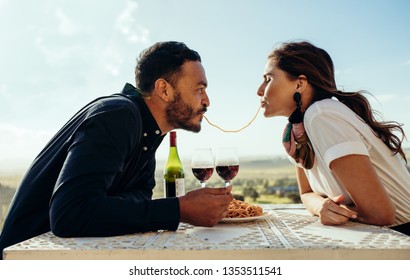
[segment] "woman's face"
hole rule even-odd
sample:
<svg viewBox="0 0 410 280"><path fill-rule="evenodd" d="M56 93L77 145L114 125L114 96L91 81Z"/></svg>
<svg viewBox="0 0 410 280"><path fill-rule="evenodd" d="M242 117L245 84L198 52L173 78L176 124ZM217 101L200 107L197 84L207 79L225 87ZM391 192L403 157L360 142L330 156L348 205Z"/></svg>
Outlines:
<svg viewBox="0 0 410 280"><path fill-rule="evenodd" d="M289 117L294 110L296 106L293 96L297 89L297 79L291 80L287 74L276 66L276 61L272 59L267 59L263 76L263 81L256 94L261 98L261 106L264 110L264 117L282 116Z"/></svg>

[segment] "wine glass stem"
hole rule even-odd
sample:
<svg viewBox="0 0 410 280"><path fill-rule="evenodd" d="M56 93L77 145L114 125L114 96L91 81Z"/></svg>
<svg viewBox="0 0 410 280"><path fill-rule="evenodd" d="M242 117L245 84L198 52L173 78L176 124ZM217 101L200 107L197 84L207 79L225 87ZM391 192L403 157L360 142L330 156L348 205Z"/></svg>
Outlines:
<svg viewBox="0 0 410 280"><path fill-rule="evenodd" d="M225 181L225 188L229 187L231 185L230 181Z"/></svg>
<svg viewBox="0 0 410 280"><path fill-rule="evenodd" d="M206 182L204 181L200 181L201 187L201 188L205 188L206 184Z"/></svg>

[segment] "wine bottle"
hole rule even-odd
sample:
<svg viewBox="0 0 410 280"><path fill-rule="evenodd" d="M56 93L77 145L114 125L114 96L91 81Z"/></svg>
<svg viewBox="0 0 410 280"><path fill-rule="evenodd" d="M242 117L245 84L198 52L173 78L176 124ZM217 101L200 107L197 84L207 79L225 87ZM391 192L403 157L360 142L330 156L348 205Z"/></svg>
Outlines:
<svg viewBox="0 0 410 280"><path fill-rule="evenodd" d="M182 163L179 157L176 142L176 132L171 130L170 135L170 147L168 159L164 171L164 197L172 197L181 196L185 194L185 190L184 171Z"/></svg>

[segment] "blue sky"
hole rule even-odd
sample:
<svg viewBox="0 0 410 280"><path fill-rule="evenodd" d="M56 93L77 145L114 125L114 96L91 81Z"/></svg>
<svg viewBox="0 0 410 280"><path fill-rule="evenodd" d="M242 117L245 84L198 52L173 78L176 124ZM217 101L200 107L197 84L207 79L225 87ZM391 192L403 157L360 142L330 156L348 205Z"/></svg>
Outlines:
<svg viewBox="0 0 410 280"><path fill-rule="evenodd" d="M410 71L410 1L387 0L359 1L295 0L291 1L263 0L246 1L144 0L88 1L80 0L40 0L36 1L0 0L0 173L17 168L25 168L57 130L83 105L96 97L120 91L126 82L134 83L133 73L137 56L144 49L157 41L180 40L200 53L208 78L211 103L207 116L213 122L227 129L236 129L247 123L254 115L259 105L256 91L261 81L267 54L279 43L294 40L307 40L327 50L334 60L338 88L348 90L368 90L375 96L369 99L376 110L380 110L385 120L394 120L404 124L405 131L410 136L409 83ZM188 160L193 148L235 145L241 158L256 156L282 156L281 135L286 118L265 119L261 113L248 129L236 134L222 133L204 122L200 134L178 131L179 152L184 160ZM158 160L165 160L168 152L168 138L158 150Z"/></svg>

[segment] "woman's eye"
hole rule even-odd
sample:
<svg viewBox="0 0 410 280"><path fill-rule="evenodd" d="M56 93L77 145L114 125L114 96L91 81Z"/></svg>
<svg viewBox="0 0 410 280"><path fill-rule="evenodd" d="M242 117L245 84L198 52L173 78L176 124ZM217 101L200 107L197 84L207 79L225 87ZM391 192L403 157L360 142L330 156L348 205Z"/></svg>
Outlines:
<svg viewBox="0 0 410 280"><path fill-rule="evenodd" d="M269 83L271 80L271 78L270 77L266 77L265 79L265 83Z"/></svg>

